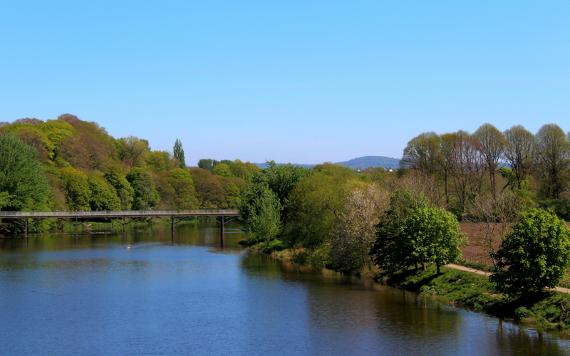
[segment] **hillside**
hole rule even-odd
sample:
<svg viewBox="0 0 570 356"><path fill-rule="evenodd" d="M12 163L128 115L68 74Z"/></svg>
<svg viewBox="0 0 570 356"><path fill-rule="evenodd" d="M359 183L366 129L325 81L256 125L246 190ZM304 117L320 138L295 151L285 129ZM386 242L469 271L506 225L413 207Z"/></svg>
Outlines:
<svg viewBox="0 0 570 356"><path fill-rule="evenodd" d="M250 177L260 170L255 165L238 161L226 161L211 170L185 167L184 160L177 159L169 152L152 150L147 140L135 137L114 138L96 123L84 121L72 115L66 114L51 120L23 119L10 123L0 124L1 154L5 157L22 157L26 159L26 165L39 168L32 172L42 190L22 184L22 174L12 167L27 168L15 164L8 166L9 160L4 161L3 178L0 182L0 210L36 210L41 209L82 211L87 210L120 210L215 208L233 208L239 205L241 191Z"/></svg>

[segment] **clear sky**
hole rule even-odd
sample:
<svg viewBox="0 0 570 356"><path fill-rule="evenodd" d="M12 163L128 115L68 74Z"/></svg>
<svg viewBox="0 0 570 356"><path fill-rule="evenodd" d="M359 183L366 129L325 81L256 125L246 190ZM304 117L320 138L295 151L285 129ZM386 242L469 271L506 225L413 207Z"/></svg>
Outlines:
<svg viewBox="0 0 570 356"><path fill-rule="evenodd" d="M117 137L133 135L149 139L152 149L170 149L176 137L182 139L190 164L204 157L261 161L269 159L309 163L341 160L364 155L400 156L408 139L423 131L445 132L460 129L472 131L486 121L502 129L521 123L534 132L544 123L555 122L570 130L570 1L479 0L453 1L312 0L102 1L0 1L0 121L11 121L20 117L54 118L62 113L72 113L85 120L96 121Z"/></svg>

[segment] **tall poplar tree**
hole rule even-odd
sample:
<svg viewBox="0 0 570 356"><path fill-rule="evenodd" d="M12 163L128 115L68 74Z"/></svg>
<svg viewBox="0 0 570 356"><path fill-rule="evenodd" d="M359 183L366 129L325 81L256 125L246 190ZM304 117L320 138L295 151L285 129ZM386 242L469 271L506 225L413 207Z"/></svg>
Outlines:
<svg viewBox="0 0 570 356"><path fill-rule="evenodd" d="M173 150L173 154L175 159L178 163L181 168L185 168L185 156L181 141L180 139L176 139Z"/></svg>

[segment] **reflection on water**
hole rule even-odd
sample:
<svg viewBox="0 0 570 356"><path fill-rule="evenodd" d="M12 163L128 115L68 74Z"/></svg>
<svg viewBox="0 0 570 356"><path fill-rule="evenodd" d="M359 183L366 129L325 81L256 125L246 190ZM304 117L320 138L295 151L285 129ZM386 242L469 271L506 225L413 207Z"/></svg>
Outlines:
<svg viewBox="0 0 570 356"><path fill-rule="evenodd" d="M181 226L172 239L169 231L158 228L142 230L124 235L103 235L74 237L67 235L31 237L27 240L0 240L0 354L173 354L432 354L454 355L509 354L567 354L570 344L551 335L542 335L490 317L442 305L396 289L370 286L341 276L304 273L262 255L251 255L238 248L237 241L243 237L237 228L226 236L225 250L218 249L218 229Z"/></svg>

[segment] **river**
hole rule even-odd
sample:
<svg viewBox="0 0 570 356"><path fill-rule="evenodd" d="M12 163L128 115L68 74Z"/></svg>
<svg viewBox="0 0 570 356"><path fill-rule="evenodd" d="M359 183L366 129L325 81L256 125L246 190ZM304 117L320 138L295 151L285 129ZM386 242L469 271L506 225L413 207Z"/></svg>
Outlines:
<svg viewBox="0 0 570 356"><path fill-rule="evenodd" d="M236 229L228 229L225 249L219 249L217 228L186 226L179 227L173 240L168 229L156 228L130 232L126 235L104 234L76 236L65 235L31 236L27 239L0 239L0 355L42 354L133 355L151 354L312 355L424 355L569 354L570 343L551 334L544 334L484 315L440 304L403 291L387 287L371 287L360 282L339 277L299 272L265 256L249 254L236 244L244 236Z"/></svg>

